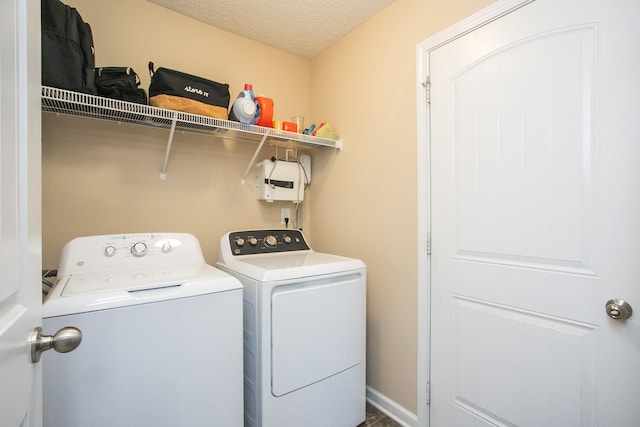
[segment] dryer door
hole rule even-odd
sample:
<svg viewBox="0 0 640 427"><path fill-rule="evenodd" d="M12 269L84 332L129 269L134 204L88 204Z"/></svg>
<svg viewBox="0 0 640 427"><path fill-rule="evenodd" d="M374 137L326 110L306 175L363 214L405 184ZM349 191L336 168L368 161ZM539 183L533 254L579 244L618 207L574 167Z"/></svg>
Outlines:
<svg viewBox="0 0 640 427"><path fill-rule="evenodd" d="M272 344L271 348L272 392L275 396L281 396L334 375L364 362L365 342L365 283L363 274L357 273L283 286L275 287L271 297L271 334Z"/></svg>

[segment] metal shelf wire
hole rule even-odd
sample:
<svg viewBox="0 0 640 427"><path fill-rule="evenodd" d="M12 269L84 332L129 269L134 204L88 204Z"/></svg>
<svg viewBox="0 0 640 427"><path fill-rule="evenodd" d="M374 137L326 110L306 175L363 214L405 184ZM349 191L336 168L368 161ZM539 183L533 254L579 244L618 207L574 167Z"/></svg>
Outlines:
<svg viewBox="0 0 640 427"><path fill-rule="evenodd" d="M179 130L191 133L207 134L216 137L228 139L259 143L257 150L252 159L255 159L266 141L272 142L276 144L289 144L311 147L325 147L342 149L342 140L334 140L258 126L176 111L118 100L51 87L42 86L42 112L90 118L170 130L164 165L161 172L161 179L166 179L166 167L175 130ZM248 172L241 179L243 184Z"/></svg>

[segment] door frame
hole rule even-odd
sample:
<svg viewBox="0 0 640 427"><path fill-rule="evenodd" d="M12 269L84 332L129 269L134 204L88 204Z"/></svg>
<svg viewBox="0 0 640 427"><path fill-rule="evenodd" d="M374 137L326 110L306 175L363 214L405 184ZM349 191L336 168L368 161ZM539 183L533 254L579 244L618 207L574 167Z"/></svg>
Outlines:
<svg viewBox="0 0 640 427"><path fill-rule="evenodd" d="M417 207L418 219L417 223L418 293L418 326L417 406L417 427L426 427L430 425L429 415L430 385L430 297L432 284L430 280L431 270L430 259L431 203L430 148L430 105L428 100L430 95L429 68L429 56L432 51L505 15L536 0L500 0L416 45L417 137Z"/></svg>

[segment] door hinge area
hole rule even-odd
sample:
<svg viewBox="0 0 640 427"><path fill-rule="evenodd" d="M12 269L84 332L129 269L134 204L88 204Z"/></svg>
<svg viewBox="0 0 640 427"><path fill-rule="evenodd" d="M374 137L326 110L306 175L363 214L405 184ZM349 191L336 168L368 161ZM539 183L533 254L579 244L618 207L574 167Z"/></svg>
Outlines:
<svg viewBox="0 0 640 427"><path fill-rule="evenodd" d="M432 247L431 236L431 232L427 233L427 240L426 247L427 255L431 255Z"/></svg>
<svg viewBox="0 0 640 427"><path fill-rule="evenodd" d="M430 78L428 75L426 79L423 83L422 81L422 84L425 89L426 95L425 93L427 105L428 104L430 104L431 100L431 85Z"/></svg>
<svg viewBox="0 0 640 427"><path fill-rule="evenodd" d="M426 405L429 406L430 404L430 382L428 382L426 386L426 391L425 395L426 401Z"/></svg>

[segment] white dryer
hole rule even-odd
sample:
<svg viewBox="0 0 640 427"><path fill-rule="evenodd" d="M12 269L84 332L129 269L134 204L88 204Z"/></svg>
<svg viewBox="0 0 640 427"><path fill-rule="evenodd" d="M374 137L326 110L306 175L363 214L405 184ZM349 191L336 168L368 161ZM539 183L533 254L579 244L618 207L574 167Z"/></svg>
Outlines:
<svg viewBox="0 0 640 427"><path fill-rule="evenodd" d="M366 402L365 363L366 267L362 261L313 251L299 230L279 229L229 232L221 238L218 267L239 279L244 288L244 373L245 427L354 427L365 421Z"/></svg>
<svg viewBox="0 0 640 427"><path fill-rule="evenodd" d="M43 305L43 332L49 335L66 326L75 326L82 331L82 341L78 348L67 354L48 352L43 355L43 427L212 426L241 426L243 422L242 357L242 287L237 279L205 263L198 240L190 234L174 233L155 233L79 237L64 246L58 271L58 279Z"/></svg>

